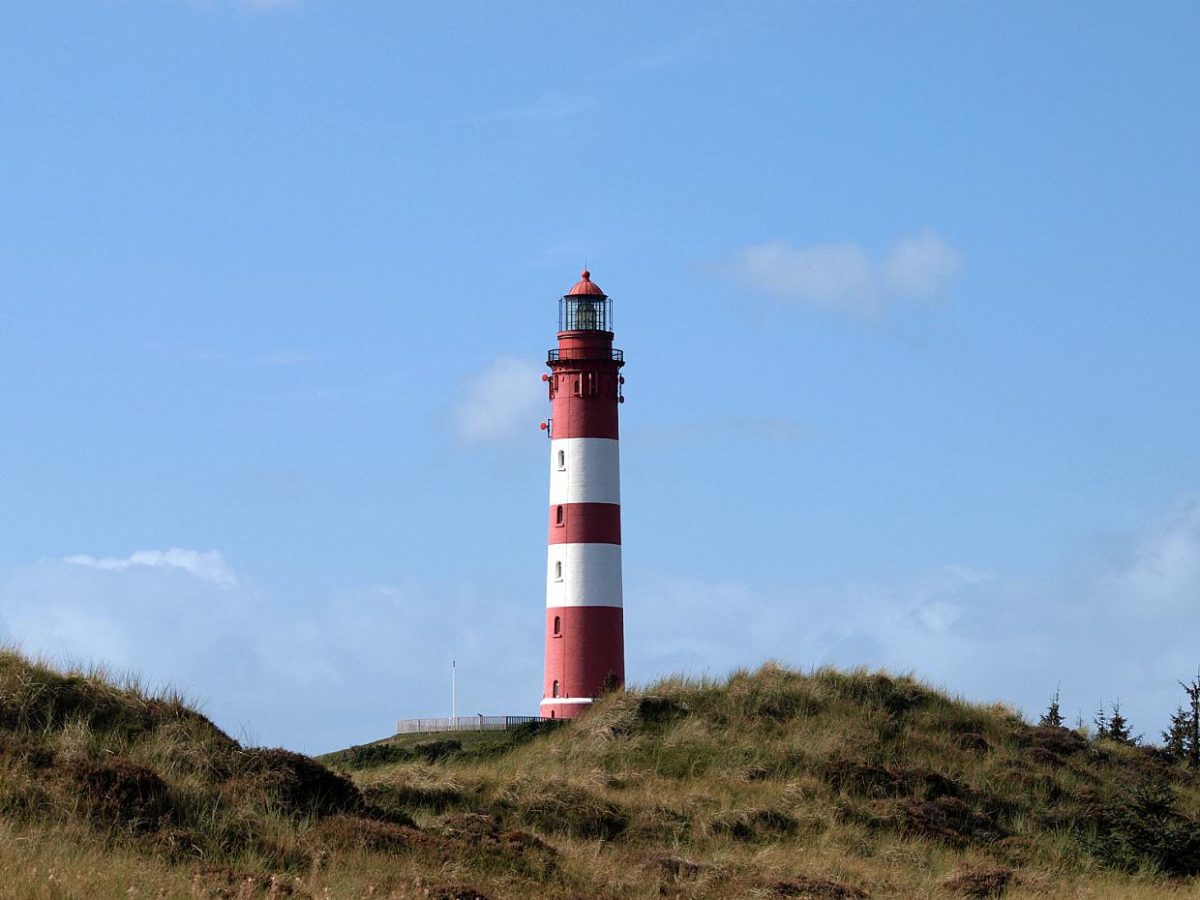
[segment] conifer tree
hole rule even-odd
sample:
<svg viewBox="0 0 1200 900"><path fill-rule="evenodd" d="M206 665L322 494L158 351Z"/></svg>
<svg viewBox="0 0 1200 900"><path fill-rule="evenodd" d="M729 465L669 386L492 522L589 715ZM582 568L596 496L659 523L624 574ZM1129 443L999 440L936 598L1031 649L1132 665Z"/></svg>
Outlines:
<svg viewBox="0 0 1200 900"><path fill-rule="evenodd" d="M1040 726L1063 727L1064 721L1060 709L1060 692L1057 687L1055 693L1051 699L1050 704L1047 710L1041 717L1039 724Z"/></svg>
<svg viewBox="0 0 1200 900"><path fill-rule="evenodd" d="M1190 683L1179 682L1189 697L1189 708L1185 712L1187 719L1186 723L1181 723L1181 727L1186 731L1186 737L1183 748L1184 757L1190 767L1200 767L1200 671ZM1173 716L1172 723L1173 728L1175 723Z"/></svg>
<svg viewBox="0 0 1200 900"><path fill-rule="evenodd" d="M1107 739L1109 736L1109 725L1106 712L1102 704L1093 720L1096 727L1095 739Z"/></svg>
<svg viewBox="0 0 1200 900"><path fill-rule="evenodd" d="M1120 743L1133 745L1139 743L1140 737L1133 737L1130 731L1128 721L1121 713L1119 701L1113 703L1111 715L1108 720L1108 739Z"/></svg>
<svg viewBox="0 0 1200 900"><path fill-rule="evenodd" d="M1173 759L1182 760L1187 758L1191 742L1191 713L1180 705L1171 717L1169 729L1163 732L1164 749Z"/></svg>

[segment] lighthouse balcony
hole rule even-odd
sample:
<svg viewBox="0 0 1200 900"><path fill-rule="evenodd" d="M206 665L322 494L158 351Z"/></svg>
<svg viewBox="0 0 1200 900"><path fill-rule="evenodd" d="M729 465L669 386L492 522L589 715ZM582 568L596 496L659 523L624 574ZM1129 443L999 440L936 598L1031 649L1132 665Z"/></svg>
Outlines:
<svg viewBox="0 0 1200 900"><path fill-rule="evenodd" d="M548 351L547 363L551 364L562 361L613 361L623 364L623 351L619 349L611 349L607 351L600 351L590 348L582 348L567 351L565 356L561 349L552 349Z"/></svg>

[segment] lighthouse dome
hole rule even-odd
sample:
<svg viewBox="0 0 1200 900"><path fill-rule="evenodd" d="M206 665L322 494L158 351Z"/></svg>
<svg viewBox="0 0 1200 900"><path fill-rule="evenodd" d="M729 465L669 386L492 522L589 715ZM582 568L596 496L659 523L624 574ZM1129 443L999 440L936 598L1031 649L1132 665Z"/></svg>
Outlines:
<svg viewBox="0 0 1200 900"><path fill-rule="evenodd" d="M569 290L565 296L589 296L604 297L605 295L602 289L595 283L591 281L590 272L585 268L581 274L581 279Z"/></svg>

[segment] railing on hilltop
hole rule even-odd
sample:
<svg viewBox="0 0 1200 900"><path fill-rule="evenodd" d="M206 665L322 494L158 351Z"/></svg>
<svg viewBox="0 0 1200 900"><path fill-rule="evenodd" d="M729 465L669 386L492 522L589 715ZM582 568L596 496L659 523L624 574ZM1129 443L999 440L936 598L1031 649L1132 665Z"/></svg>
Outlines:
<svg viewBox="0 0 1200 900"><path fill-rule="evenodd" d="M395 734L406 734L469 731L507 731L527 723L553 721L558 721L547 718L531 716L471 716L467 717L442 717L398 720Z"/></svg>

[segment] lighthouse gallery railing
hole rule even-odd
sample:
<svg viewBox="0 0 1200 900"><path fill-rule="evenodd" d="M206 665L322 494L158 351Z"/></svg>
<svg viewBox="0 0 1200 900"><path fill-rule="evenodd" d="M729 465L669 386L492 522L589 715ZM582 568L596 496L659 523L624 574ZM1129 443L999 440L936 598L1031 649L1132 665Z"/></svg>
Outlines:
<svg viewBox="0 0 1200 900"><path fill-rule="evenodd" d="M623 351L619 349L611 349L611 356L590 356L586 357L580 356L570 356L566 358L572 360L589 361L597 358L602 359L609 359L619 362L623 362ZM547 362L557 362L562 358L560 349L552 349L548 351Z"/></svg>

